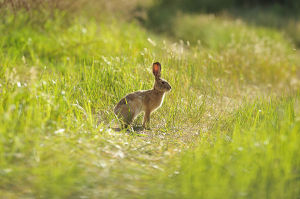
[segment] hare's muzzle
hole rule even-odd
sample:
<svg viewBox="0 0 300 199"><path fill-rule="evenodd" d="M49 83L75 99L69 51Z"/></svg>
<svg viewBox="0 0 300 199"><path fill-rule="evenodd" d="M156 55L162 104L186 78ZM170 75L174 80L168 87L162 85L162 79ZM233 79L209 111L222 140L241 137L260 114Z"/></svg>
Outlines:
<svg viewBox="0 0 300 199"><path fill-rule="evenodd" d="M172 86L168 85L168 91L171 91L171 87Z"/></svg>

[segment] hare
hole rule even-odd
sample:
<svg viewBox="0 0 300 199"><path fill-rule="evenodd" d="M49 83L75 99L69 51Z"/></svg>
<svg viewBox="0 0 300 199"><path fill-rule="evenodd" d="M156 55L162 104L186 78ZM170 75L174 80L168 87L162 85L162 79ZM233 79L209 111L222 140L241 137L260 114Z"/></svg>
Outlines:
<svg viewBox="0 0 300 199"><path fill-rule="evenodd" d="M122 124L122 128L127 128L140 113L144 111L143 128L150 129L150 116L152 112L156 110L162 105L165 93L171 90L170 84L165 80L161 79L161 65L159 62L155 62L152 67L153 71L153 75L155 76L155 82L152 90L144 90L131 93L121 99L115 107L114 110L115 115L121 120Z"/></svg>

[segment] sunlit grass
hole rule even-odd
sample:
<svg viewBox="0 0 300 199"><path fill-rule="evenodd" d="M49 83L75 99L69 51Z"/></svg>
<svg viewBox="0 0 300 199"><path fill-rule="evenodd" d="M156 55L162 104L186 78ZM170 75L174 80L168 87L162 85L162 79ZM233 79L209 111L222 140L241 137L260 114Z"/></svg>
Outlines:
<svg viewBox="0 0 300 199"><path fill-rule="evenodd" d="M136 23L120 22L115 20L99 21L82 17L75 18L66 24L59 15L42 25L28 23L28 14L6 15L0 26L0 189L1 195L6 198L34 197L41 198L111 198L143 196L152 181L144 180L164 169L165 163L171 161L173 157L190 146L200 144L204 131L209 133L218 140L220 132L212 128L221 117L226 121L233 121L229 114L245 102L262 95L277 95L297 88L299 84L295 72L299 66L293 46L282 34L270 29L255 28L226 19L216 19L209 16L192 17L188 16L177 23L178 33L185 41L174 42L148 32ZM172 84L172 91L166 95L163 106L151 117L152 131L136 132L132 135L123 131L115 132L112 128L118 126L112 111L117 101L127 93L142 89L152 89L154 79L151 70L151 63L159 60L162 64L162 77ZM199 28L192 37L186 30ZM221 138L219 148L226 150ZM141 125L140 116L134 125ZM256 117L249 113L249 121ZM236 126L234 121L227 126ZM244 129L240 128L236 130L236 134ZM186 194L190 193L188 187ZM197 43L198 37L201 42Z"/></svg>
<svg viewBox="0 0 300 199"><path fill-rule="evenodd" d="M220 122L210 131L201 134L199 145L196 149L186 151L179 160L171 162L170 166L158 181L154 184L159 186L153 186L149 195L154 198L267 198L297 198L300 193L300 184L299 180L300 168L299 152L298 147L300 139L299 130L300 126L299 119L299 96L291 98L271 99L265 100L261 99L238 110L231 116Z"/></svg>

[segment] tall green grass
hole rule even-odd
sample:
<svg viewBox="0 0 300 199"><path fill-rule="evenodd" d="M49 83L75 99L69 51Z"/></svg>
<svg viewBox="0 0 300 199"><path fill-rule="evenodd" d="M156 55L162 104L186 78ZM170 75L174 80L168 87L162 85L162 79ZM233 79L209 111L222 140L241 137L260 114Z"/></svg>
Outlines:
<svg viewBox="0 0 300 199"><path fill-rule="evenodd" d="M170 36L179 40L183 43L185 43L184 48L191 48L195 57L189 58L189 62L194 61L203 65L207 65L208 70L213 72L215 77L222 78L227 77L232 82L236 84L242 83L267 85L269 83L279 86L283 79L290 81L292 76L296 73L297 67L298 57L295 46L285 34L274 29L259 26L249 25L244 21L226 15L217 16L213 14L177 14L172 19L166 31ZM204 62L208 59L212 60L209 64ZM195 76L199 77L203 76L203 72Z"/></svg>
<svg viewBox="0 0 300 199"><path fill-rule="evenodd" d="M167 174L160 178L156 184L161 186L153 186L148 196L159 198L298 198L300 193L300 183L299 179L300 173L299 145L300 137L299 133L300 127L300 122L299 95L292 97L285 97L278 99L273 99L257 100L253 103L246 105L232 114L232 116L218 122L214 128L209 131L202 134L200 139L199 146L182 154L180 158L170 163Z"/></svg>

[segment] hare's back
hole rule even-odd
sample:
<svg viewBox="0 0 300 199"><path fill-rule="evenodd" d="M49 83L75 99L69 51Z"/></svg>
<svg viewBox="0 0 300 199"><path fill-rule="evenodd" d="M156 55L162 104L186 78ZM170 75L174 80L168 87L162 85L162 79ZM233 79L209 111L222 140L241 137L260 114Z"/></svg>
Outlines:
<svg viewBox="0 0 300 199"><path fill-rule="evenodd" d="M136 91L138 92L131 93L127 95L123 98L121 99L117 105L117 106L121 106L127 104L133 106L137 106L141 105L144 97L143 96L143 91Z"/></svg>
<svg viewBox="0 0 300 199"><path fill-rule="evenodd" d="M128 104L130 104L136 106L141 106L143 102L144 96L142 91L138 91L133 93L128 94L125 98Z"/></svg>

